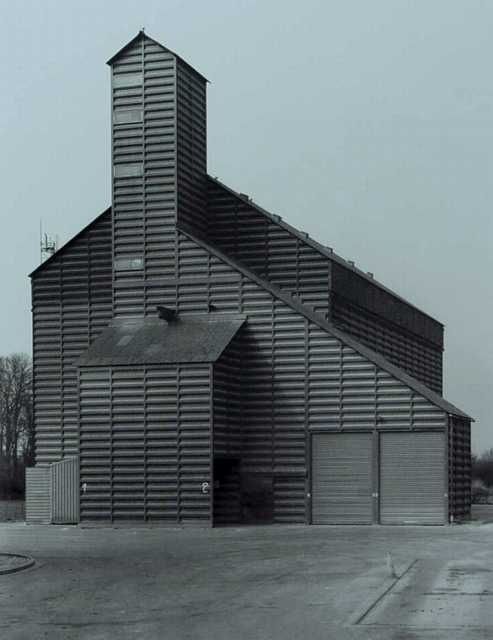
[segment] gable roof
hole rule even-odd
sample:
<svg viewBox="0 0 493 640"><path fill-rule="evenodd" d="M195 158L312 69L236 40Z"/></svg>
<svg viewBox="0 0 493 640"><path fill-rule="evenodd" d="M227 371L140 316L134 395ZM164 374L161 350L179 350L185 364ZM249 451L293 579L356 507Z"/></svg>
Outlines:
<svg viewBox="0 0 493 640"><path fill-rule="evenodd" d="M179 229L194 242L219 258L236 270L242 273L261 287L327 332L390 374L427 399L433 404L451 415L472 420L470 416L462 411L426 386L389 361L382 355L365 346L349 335L337 328L320 315L291 296L285 291L258 276L242 264L223 253L220 249L201 238L197 237L189 226L181 223Z"/></svg>
<svg viewBox="0 0 493 640"><path fill-rule="evenodd" d="M216 361L244 323L246 316L231 314L212 313L190 316L178 316L169 322L157 317L116 318L75 362L79 366L134 365L172 363L203 363Z"/></svg>
<svg viewBox="0 0 493 640"><path fill-rule="evenodd" d="M111 66L121 54L127 50L131 46L141 38L145 37L148 40L152 42L160 47L164 50L171 54L202 79L206 82L209 82L207 78L206 78L192 66L187 62L183 58L167 47L166 47L156 40L152 38L147 34L145 33L144 29L141 29L134 38L133 38L112 56L106 63Z"/></svg>
<svg viewBox="0 0 493 640"><path fill-rule="evenodd" d="M111 212L111 207L109 207L106 209L94 219L85 226L77 233L58 249L48 258L39 265L30 273L28 277L32 277L45 268L49 264L57 257L59 256L70 246L82 235L87 231L91 229L92 226L97 224L98 220L99 222L103 216Z"/></svg>
<svg viewBox="0 0 493 640"><path fill-rule="evenodd" d="M299 230L283 220L279 215L273 214L256 204L248 195L237 192L223 183L218 179L208 175L208 179L219 186L231 195L239 199L256 211L300 240L317 251L324 256L356 274L364 280L381 289L398 300L404 303L443 327L443 323L438 320L414 305L401 296L390 289L380 282L337 254L330 248L321 244L309 236L309 234Z"/></svg>

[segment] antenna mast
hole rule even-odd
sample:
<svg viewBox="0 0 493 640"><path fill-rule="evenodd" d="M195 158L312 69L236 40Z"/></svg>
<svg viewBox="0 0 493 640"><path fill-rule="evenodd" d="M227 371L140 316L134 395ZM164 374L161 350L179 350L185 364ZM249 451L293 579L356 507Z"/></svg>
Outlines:
<svg viewBox="0 0 493 640"><path fill-rule="evenodd" d="M42 221L40 221L40 261L41 263L45 260L53 255L57 251L58 237L54 238L46 233L47 232L43 233L42 228Z"/></svg>

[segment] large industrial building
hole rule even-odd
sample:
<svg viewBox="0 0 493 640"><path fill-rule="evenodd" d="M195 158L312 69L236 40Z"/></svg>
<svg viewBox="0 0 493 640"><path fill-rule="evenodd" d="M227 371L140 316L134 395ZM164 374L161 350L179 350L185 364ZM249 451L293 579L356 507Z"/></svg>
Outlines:
<svg viewBox="0 0 493 640"><path fill-rule="evenodd" d="M442 397L443 325L316 241L206 173L206 79L172 51L141 32L110 60L112 101L112 205L32 273L36 465L27 473L27 518L29 522L126 521L213 525L239 523L384 523L442 523L467 517L470 509L470 417Z"/></svg>

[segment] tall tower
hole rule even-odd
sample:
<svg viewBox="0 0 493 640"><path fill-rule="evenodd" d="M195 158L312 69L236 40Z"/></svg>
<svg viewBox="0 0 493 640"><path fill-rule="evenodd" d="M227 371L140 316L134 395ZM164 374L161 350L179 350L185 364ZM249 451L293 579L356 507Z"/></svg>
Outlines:
<svg viewBox="0 0 493 640"><path fill-rule="evenodd" d="M205 234L206 130L206 79L179 57L141 31L122 49L107 62L111 68L112 106L112 177L113 245L113 291L114 311L115 315L143 315L146 309L146 291L148 286L176 277L177 227L191 227L196 234Z"/></svg>

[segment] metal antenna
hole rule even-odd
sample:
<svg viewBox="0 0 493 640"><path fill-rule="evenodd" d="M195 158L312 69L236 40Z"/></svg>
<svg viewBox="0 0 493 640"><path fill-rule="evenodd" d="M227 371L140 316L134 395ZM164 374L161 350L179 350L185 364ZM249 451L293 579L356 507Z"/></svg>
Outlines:
<svg viewBox="0 0 493 640"><path fill-rule="evenodd" d="M50 257L56 252L57 248L57 238L55 239L46 233L43 234L42 229L41 222L40 224L40 258L41 262Z"/></svg>

